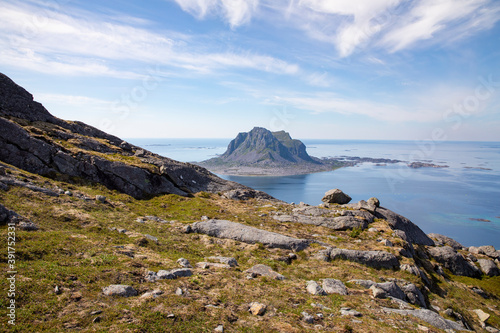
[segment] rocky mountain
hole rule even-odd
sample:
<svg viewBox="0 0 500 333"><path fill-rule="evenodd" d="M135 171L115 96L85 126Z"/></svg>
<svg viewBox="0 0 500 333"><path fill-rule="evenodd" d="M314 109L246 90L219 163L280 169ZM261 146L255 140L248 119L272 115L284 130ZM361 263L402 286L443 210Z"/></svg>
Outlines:
<svg viewBox="0 0 500 333"><path fill-rule="evenodd" d="M256 127L249 132L243 132L238 134L236 138L229 143L227 150L224 154L220 156L221 160L227 162L238 162L246 164L278 165L282 164L299 163L319 163L311 158L306 151L306 147L301 141L292 139L286 131L272 132L264 128Z"/></svg>
<svg viewBox="0 0 500 333"><path fill-rule="evenodd" d="M185 196L202 191L213 192L224 192L238 189L244 192L246 196L268 196L263 193L254 191L239 184L221 179L203 168L192 164L178 162L152 153L130 144L118 138L78 121L67 121L54 117L39 103L33 100L33 96L5 75L0 73L0 160L30 172L55 178L88 181L101 184L137 198L142 198L160 194L171 193Z"/></svg>
<svg viewBox="0 0 500 333"><path fill-rule="evenodd" d="M214 172L225 174L271 174L280 175L308 173L331 170L338 167L343 166L342 162L328 160L322 160L309 156L306 150L306 147L300 140L292 139L289 133L282 131L272 132L264 128L256 127L248 132L241 132L229 144L225 153L218 157L214 158L198 163L200 165L205 167Z"/></svg>

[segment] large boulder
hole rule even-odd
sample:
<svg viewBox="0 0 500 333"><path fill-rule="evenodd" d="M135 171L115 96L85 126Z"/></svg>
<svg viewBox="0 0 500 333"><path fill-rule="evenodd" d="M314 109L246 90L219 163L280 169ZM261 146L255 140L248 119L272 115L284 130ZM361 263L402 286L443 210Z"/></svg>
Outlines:
<svg viewBox="0 0 500 333"><path fill-rule="evenodd" d="M499 276L500 274L500 270L497 266L493 260L487 259L478 259L478 262L483 273L489 276Z"/></svg>
<svg viewBox="0 0 500 333"><path fill-rule="evenodd" d="M343 192L339 189L334 189L327 191L322 199L322 201L326 203L341 204L345 204L349 203L352 199L351 197Z"/></svg>
<svg viewBox="0 0 500 333"><path fill-rule="evenodd" d="M308 247L311 241L304 239L299 239L268 231L225 220L219 220L213 219L207 221L197 222L192 224L191 229L194 232L206 234L213 237L231 239L252 244L259 243L272 248L280 248L298 251L302 250Z"/></svg>
<svg viewBox="0 0 500 333"><path fill-rule="evenodd" d="M388 209L382 207L378 207L374 213L377 218L385 219L393 230L399 230L404 232L406 240L410 243L418 244L421 245L434 246L434 241L427 236L420 228L408 219Z"/></svg>
<svg viewBox="0 0 500 333"><path fill-rule="evenodd" d="M460 254L455 251L452 247L448 246L442 247L430 247L428 250L430 254L434 259L452 272L453 274L463 276L476 277L480 277L481 273L477 267L470 263Z"/></svg>

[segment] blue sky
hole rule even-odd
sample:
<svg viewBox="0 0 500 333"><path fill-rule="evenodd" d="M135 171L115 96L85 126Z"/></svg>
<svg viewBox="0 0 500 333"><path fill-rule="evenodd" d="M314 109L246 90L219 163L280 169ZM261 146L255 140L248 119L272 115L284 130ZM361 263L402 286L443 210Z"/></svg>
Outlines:
<svg viewBox="0 0 500 333"><path fill-rule="evenodd" d="M230 138L255 126L288 131L295 138L342 139L463 140L500 141L500 1L488 0L154 0L147 1L41 0L10 1L0 0L0 70L26 89L53 114L63 119L80 120L121 137L195 137Z"/></svg>

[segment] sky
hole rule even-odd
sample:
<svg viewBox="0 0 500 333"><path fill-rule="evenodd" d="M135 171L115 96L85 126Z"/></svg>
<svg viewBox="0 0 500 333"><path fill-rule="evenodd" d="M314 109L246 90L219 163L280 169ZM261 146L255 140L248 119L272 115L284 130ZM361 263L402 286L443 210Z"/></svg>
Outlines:
<svg viewBox="0 0 500 333"><path fill-rule="evenodd" d="M450 140L500 141L500 0L148 0L140 1L52 0L0 0L0 71L25 88L55 116L69 120L79 120L123 138L231 138L256 126L287 131L296 139L423 140L445 141Z"/></svg>

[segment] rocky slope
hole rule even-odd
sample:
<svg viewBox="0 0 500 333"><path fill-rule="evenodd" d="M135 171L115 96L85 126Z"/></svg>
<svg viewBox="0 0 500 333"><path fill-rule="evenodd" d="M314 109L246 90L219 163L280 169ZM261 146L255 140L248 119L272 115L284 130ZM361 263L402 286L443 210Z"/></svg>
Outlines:
<svg viewBox="0 0 500 333"><path fill-rule="evenodd" d="M308 155L305 145L299 140L292 139L288 133L284 131L272 132L264 128L256 127L249 132L243 132L238 134L229 144L225 153L218 157L198 163L200 165L209 168L211 171L224 174L242 175L246 174L259 175L287 175L308 173L331 170L344 165L342 162L321 160Z"/></svg>
<svg viewBox="0 0 500 333"><path fill-rule="evenodd" d="M235 183L223 180L201 167L168 159L127 143L120 139L80 122L62 120L53 116L39 103L33 100L33 96L6 76L0 73L0 160L31 172L56 178L88 181L103 184L108 187L130 195L136 198L143 198L160 194L170 193L182 195L191 195L200 191L221 192L237 189L244 191L251 196L268 196Z"/></svg>

